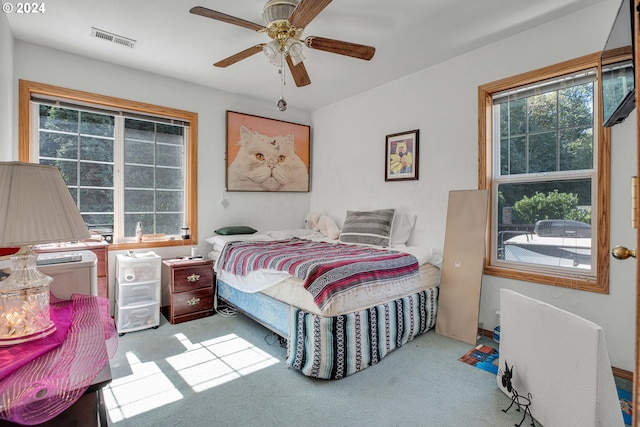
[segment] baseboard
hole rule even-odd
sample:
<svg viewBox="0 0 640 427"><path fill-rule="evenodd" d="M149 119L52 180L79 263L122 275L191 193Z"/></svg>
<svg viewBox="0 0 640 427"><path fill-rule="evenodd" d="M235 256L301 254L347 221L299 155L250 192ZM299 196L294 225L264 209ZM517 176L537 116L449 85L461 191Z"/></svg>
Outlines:
<svg viewBox="0 0 640 427"><path fill-rule="evenodd" d="M631 381L633 381L633 372L618 368L614 367L612 367L613 376L623 379ZM486 337L493 338L493 331L483 329L479 329L479 333L484 336Z"/></svg>
<svg viewBox="0 0 640 427"><path fill-rule="evenodd" d="M633 372L614 367L612 367L612 370L615 377L618 377L626 380L633 381Z"/></svg>
<svg viewBox="0 0 640 427"><path fill-rule="evenodd" d="M487 337L492 338L493 338L493 331L483 329L479 329L480 334Z"/></svg>

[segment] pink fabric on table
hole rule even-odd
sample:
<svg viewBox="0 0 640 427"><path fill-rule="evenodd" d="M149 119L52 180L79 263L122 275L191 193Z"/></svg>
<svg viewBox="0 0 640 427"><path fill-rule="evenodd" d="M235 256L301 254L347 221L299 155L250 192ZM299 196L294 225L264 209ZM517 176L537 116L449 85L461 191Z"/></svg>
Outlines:
<svg viewBox="0 0 640 427"><path fill-rule="evenodd" d="M53 302L52 306L68 304L72 307L72 322L65 338L61 344L16 369L0 381L0 418L26 425L38 424L53 418L75 403L105 366L114 349L114 345L105 346L105 338L111 340L116 336L113 321L109 315L109 303L103 298L87 295L74 294L69 302ZM112 347L108 352L107 347Z"/></svg>
<svg viewBox="0 0 640 427"><path fill-rule="evenodd" d="M50 315L51 319L56 326L56 330L53 334L41 339L26 343L3 348L0 348L0 381L2 379L20 367L58 346L64 341L72 321L73 306L71 300L59 303L50 305Z"/></svg>

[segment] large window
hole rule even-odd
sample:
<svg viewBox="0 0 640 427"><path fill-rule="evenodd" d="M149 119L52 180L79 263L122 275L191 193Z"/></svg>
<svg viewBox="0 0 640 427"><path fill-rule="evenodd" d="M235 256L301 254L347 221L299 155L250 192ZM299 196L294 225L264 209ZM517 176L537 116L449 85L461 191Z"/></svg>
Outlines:
<svg viewBox="0 0 640 427"><path fill-rule="evenodd" d="M479 172L480 188L491 190L490 235L485 273L489 274L546 284L608 293L608 176L609 166L608 133L603 128L598 99L598 55L590 55L572 61L481 86L479 90L480 123L479 140Z"/></svg>
<svg viewBox="0 0 640 427"><path fill-rule="evenodd" d="M143 223L146 245L170 244L182 234L181 227L188 226L194 236L196 225L195 198L195 137L193 127L197 118L195 114L73 91L21 81L21 101L29 106L28 113L21 108L21 128L29 122L28 131L21 134L20 159L59 167L84 219L90 228L112 229L116 245L122 246L141 245L134 239L137 222Z"/></svg>

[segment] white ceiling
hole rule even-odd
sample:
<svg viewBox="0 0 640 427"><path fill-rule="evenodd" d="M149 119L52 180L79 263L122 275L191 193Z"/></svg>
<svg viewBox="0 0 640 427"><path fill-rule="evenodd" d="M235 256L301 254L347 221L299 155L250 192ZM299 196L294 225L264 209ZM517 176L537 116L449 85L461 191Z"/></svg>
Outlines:
<svg viewBox="0 0 640 427"><path fill-rule="evenodd" d="M213 63L254 45L270 40L266 34L188 13L192 6L201 6L263 25L262 10L265 0L57 0L43 3L46 8L44 13L30 14L6 13L10 27L16 39L128 67L158 74L206 86L275 102L280 97L282 89L278 70L260 53L226 68L212 67ZM297 88L287 72L284 96L290 106L312 111L371 88L402 77L490 43L606 0L334 0L304 29L303 37L314 35L374 46L377 52L370 62L311 49L305 49L305 65L312 83L307 87ZM125 47L89 36L93 27L136 40L135 48Z"/></svg>

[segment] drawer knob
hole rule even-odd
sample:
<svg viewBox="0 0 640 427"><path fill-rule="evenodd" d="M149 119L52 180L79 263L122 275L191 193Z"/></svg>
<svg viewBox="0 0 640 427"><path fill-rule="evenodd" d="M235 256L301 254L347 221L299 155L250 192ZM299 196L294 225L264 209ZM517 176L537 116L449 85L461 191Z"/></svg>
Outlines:
<svg viewBox="0 0 640 427"><path fill-rule="evenodd" d="M200 277L201 276L194 273L188 276L187 275L187 280L192 283L199 281Z"/></svg>
<svg viewBox="0 0 640 427"><path fill-rule="evenodd" d="M196 305L200 302L200 298L195 298L195 297L187 301L187 304L191 306Z"/></svg>

